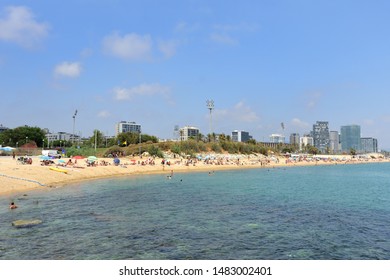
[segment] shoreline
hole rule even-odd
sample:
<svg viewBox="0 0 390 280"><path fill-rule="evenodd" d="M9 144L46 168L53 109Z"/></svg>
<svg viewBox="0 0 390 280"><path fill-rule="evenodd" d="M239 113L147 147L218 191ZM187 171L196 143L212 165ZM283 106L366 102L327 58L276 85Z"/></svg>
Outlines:
<svg viewBox="0 0 390 280"><path fill-rule="evenodd" d="M248 155L228 160L224 154L225 159L218 158L213 160L188 162L181 160L171 159L169 165L160 163L162 159L131 157L120 158L121 163L118 167L112 164L105 166L98 165L96 166L88 167L84 160L80 160L76 165L70 166L58 166L55 164L48 166L42 166L39 157L33 157L33 162L31 165L27 164L20 164L10 156L0 157L0 197L7 197L12 198L23 193L35 191L47 191L53 188L64 187L68 185L95 180L129 176L139 176L157 174L165 174L168 176L172 173L209 172L213 171L230 170L276 168L329 165L383 163L390 162L388 159L368 159L363 161L354 160L350 157L344 161L339 160L327 160L301 161L295 162L283 157L262 157L250 158ZM63 171L66 169L67 173L59 172L50 169L50 167L56 167ZM107 158L99 158L98 162L107 162ZM143 166L142 162L150 162ZM59 160L53 160L56 164Z"/></svg>

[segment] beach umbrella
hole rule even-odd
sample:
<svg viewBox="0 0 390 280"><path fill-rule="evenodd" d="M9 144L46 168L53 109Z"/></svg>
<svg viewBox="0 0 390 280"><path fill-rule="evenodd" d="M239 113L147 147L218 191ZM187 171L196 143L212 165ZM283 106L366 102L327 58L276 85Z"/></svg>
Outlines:
<svg viewBox="0 0 390 280"><path fill-rule="evenodd" d="M97 160L96 156L90 156L87 158L87 161L92 162L98 161Z"/></svg>
<svg viewBox="0 0 390 280"><path fill-rule="evenodd" d="M74 156L73 155L73 159L82 159L85 157L78 155Z"/></svg>
<svg viewBox="0 0 390 280"><path fill-rule="evenodd" d="M60 163L65 163L65 160L61 159L57 161Z"/></svg>
<svg viewBox="0 0 390 280"><path fill-rule="evenodd" d="M10 152L14 150L16 148L14 148L7 146L5 147L0 147L0 150L7 151L5 152Z"/></svg>
<svg viewBox="0 0 390 280"><path fill-rule="evenodd" d="M41 156L40 159L43 160L51 160L51 157L47 156Z"/></svg>

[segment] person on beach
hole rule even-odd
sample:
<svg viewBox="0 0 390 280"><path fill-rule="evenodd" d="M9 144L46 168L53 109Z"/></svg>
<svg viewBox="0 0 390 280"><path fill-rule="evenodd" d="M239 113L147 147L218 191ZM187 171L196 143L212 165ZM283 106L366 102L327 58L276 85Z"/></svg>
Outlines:
<svg viewBox="0 0 390 280"><path fill-rule="evenodd" d="M9 208L12 209L16 209L17 207L17 205L13 202L11 202Z"/></svg>

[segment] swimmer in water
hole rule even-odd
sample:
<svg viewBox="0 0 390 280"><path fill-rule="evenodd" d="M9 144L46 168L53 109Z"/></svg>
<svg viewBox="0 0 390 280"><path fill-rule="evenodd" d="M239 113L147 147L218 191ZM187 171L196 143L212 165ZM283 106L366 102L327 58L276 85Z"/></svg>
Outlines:
<svg viewBox="0 0 390 280"><path fill-rule="evenodd" d="M9 207L11 209L16 209L17 207L17 205L13 202L12 201Z"/></svg>

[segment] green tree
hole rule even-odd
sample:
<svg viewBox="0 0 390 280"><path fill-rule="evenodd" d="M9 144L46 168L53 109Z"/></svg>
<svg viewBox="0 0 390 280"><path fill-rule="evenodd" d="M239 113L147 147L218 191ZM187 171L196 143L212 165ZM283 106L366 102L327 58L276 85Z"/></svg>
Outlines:
<svg viewBox="0 0 390 280"><path fill-rule="evenodd" d="M147 150L150 155L152 156L156 156L162 158L164 157L163 153L158 146L152 145L150 146L149 146Z"/></svg>
<svg viewBox="0 0 390 280"><path fill-rule="evenodd" d="M216 142L216 137L217 139L216 133L213 132L212 135L212 141L215 142Z"/></svg>
<svg viewBox="0 0 390 280"><path fill-rule="evenodd" d="M89 140L89 145L94 148L96 143L96 148L100 148L105 146L105 141L104 134L100 131L96 129L95 129L92 136Z"/></svg>
<svg viewBox="0 0 390 280"><path fill-rule="evenodd" d="M72 146L72 142L70 141L60 140L56 140L51 142L50 141L50 146L53 147L70 147Z"/></svg>
<svg viewBox="0 0 390 280"><path fill-rule="evenodd" d="M307 145L306 148L308 153L315 155L317 155L319 152L318 148L315 147L310 145Z"/></svg>
<svg viewBox="0 0 390 280"><path fill-rule="evenodd" d="M223 132L221 135L220 133L219 140L221 142L226 141L226 136Z"/></svg>
<svg viewBox="0 0 390 280"><path fill-rule="evenodd" d="M249 144L257 145L256 144L256 140L252 138L253 139L250 139L246 142Z"/></svg>
<svg viewBox="0 0 390 280"><path fill-rule="evenodd" d="M22 126L14 129L7 130L0 134L0 144L8 146L21 146L27 143L34 142L36 143L38 147L42 147L45 141L47 143L45 139L45 134L42 129L37 127Z"/></svg>
<svg viewBox="0 0 390 280"><path fill-rule="evenodd" d="M202 133L198 133L197 137L196 138L197 141L200 142L198 141L203 141L204 135Z"/></svg>
<svg viewBox="0 0 390 280"><path fill-rule="evenodd" d="M143 143L147 142L158 143L158 139L156 136L152 136L147 134L141 134L133 132L127 132L123 133L119 133L116 139L116 143L120 146L127 146L131 144L136 144Z"/></svg>

